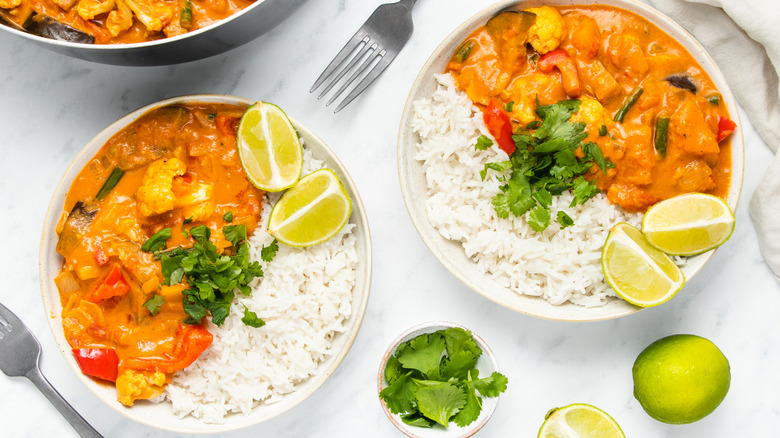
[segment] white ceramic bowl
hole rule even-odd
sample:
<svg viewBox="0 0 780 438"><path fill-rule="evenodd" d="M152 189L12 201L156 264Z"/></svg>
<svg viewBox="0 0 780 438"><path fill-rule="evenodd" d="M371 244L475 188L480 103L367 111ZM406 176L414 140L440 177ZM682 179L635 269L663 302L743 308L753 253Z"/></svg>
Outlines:
<svg viewBox="0 0 780 438"><path fill-rule="evenodd" d="M397 428L408 437L417 438L463 438L470 437L483 428L493 414L498 403L499 397L482 397L482 410L477 420L465 427L460 427L452 422L446 429L438 425L432 428L422 428L408 425L401 420L400 416L390 412L384 401L380 398L380 403L383 410L393 424ZM460 328L469 331L466 327L448 322L437 321L420 324L405 331L394 340L384 354L379 369L377 379L377 393L381 392L388 385L384 376L387 362L400 344L423 334L427 334L454 327ZM477 368L481 377L489 376L494 372L500 372L495 355L483 339L476 334L472 332L473 338L483 352L477 363Z"/></svg>
<svg viewBox="0 0 780 438"><path fill-rule="evenodd" d="M291 120L308 149L338 175L348 192L353 203L352 221L356 223L357 251L358 256L357 281L353 290L352 313L345 323L346 331L336 336L332 344L333 353L320 365L317 373L298 386L296 390L277 403L257 406L250 415L232 414L226 417L224 424L207 424L190 417L179 419L174 415L169 403L138 403L129 409L117 402L115 386L102 384L82 374L63 333L59 293L53 280L61 268L62 258L55 250L58 237L54 230L63 210L66 194L73 180L84 166L113 135L148 111L164 106L179 103L222 103L248 106L255 102L241 98L223 95L194 95L167 99L141 108L119 119L92 139L82 150L74 160L59 183L49 206L45 220L40 251L40 278L44 304L56 342L73 371L84 384L102 400L121 414L146 425L181 433L209 433L229 431L257 424L287 411L311 395L331 376L347 354L356 337L366 310L370 287L372 258L370 234L365 210L355 186L343 165L328 147L314 134L299 122Z"/></svg>
<svg viewBox="0 0 780 438"><path fill-rule="evenodd" d="M550 319L572 321L596 321L624 316L642 309L619 299L611 299L606 306L587 308L568 303L556 306L541 298L519 294L499 284L487 275L480 272L474 262L467 257L460 243L445 239L429 222L426 211L427 189L422 163L415 159L417 136L412 130L413 102L432 95L436 87L434 75L443 72L454 51L471 33L500 11L507 9L519 10L542 5L565 6L576 4L596 4L614 6L636 13L654 24L681 43L707 72L722 95L732 119L740 126L739 115L735 99L720 71L702 46L680 26L664 15L648 6L633 0L561 0L527 1L503 0L476 14L450 34L436 49L422 68L410 92L401 120L398 141L398 169L401 188L407 209L418 232L434 256L456 277L478 293L508 308L533 316ZM732 152L732 180L727 200L732 210L736 209L741 190L744 167L744 146L741 129L737 129L731 136ZM687 280L691 279L711 257L714 250L688 259L686 266L682 270Z"/></svg>

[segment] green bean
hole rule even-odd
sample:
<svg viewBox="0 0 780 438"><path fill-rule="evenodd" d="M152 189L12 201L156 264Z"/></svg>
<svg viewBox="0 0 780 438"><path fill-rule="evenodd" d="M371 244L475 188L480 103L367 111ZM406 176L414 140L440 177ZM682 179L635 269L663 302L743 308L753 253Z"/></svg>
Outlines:
<svg viewBox="0 0 780 438"><path fill-rule="evenodd" d="M656 118L655 135L654 144L655 142L655 148L662 158L665 157L666 153L668 138L668 131L670 118L666 111L661 111Z"/></svg>
<svg viewBox="0 0 780 438"><path fill-rule="evenodd" d="M116 186L124 174L124 170L118 167L115 167L103 185L95 196L95 200L100 200L106 197L111 190Z"/></svg>
<svg viewBox="0 0 780 438"><path fill-rule="evenodd" d="M186 0L182 8L180 16L180 24L182 28L189 30L192 26L193 13L192 8L192 4L190 0Z"/></svg>
<svg viewBox="0 0 780 438"><path fill-rule="evenodd" d="M639 99L643 92L643 88L640 86L634 88L616 113L614 117L614 121L622 123L625 117L628 112Z"/></svg>
<svg viewBox="0 0 780 438"><path fill-rule="evenodd" d="M458 48L453 56L454 60L459 63L463 63L467 59L470 54L476 43L474 40L470 39L466 41Z"/></svg>

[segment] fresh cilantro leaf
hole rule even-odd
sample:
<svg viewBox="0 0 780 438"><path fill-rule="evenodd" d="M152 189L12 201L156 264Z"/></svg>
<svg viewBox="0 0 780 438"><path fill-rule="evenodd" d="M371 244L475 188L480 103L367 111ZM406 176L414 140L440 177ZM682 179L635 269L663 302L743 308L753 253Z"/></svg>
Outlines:
<svg viewBox="0 0 780 438"><path fill-rule="evenodd" d="M233 244L233 246L238 246L240 242L241 242L247 239L247 235L246 226L242 224L238 225L228 225L224 226L222 231L225 238Z"/></svg>
<svg viewBox="0 0 780 438"><path fill-rule="evenodd" d="M261 259L266 262L270 262L274 259L279 248L276 238L268 246L264 246L261 250Z"/></svg>
<svg viewBox="0 0 780 438"><path fill-rule="evenodd" d="M207 241L210 237L211 232L209 227L205 225L198 225L200 226L193 227L188 231L196 241L201 242Z"/></svg>
<svg viewBox="0 0 780 438"><path fill-rule="evenodd" d="M557 212L557 220L560 225L560 229L564 229L570 226L574 225L574 221L572 219L568 214L561 210Z"/></svg>
<svg viewBox="0 0 780 438"><path fill-rule="evenodd" d="M155 294L152 298L146 301L143 305L149 311L152 316L158 315L162 305L166 302L163 296Z"/></svg>
<svg viewBox="0 0 780 438"><path fill-rule="evenodd" d="M398 356L399 362L406 368L420 371L423 375L429 378L434 378L438 377L440 360L445 348L445 339L440 333L433 333L426 335L422 335L415 338L409 344L411 349Z"/></svg>
<svg viewBox="0 0 780 438"><path fill-rule="evenodd" d="M141 245L141 250L149 253L158 251L164 249L166 246L166 241L171 237L172 233L171 228L163 228L152 236Z"/></svg>
<svg viewBox="0 0 780 438"><path fill-rule="evenodd" d="M395 355L391 355L386 362L384 375L387 382L391 384L399 377L405 374L402 366Z"/></svg>
<svg viewBox="0 0 780 438"><path fill-rule="evenodd" d="M475 145L475 150L486 150L493 146L494 142L488 137L484 135L482 135L477 139L477 143Z"/></svg>
<svg viewBox="0 0 780 438"><path fill-rule="evenodd" d="M412 410L415 405L415 395L418 390L418 386L413 382L410 376L411 372L398 377L393 383L389 385L380 392L379 396L386 404L391 413L396 414L406 413Z"/></svg>
<svg viewBox="0 0 780 438"><path fill-rule="evenodd" d="M231 210L223 215L223 220L227 222L232 222L233 220L233 213Z"/></svg>
<svg viewBox="0 0 780 438"><path fill-rule="evenodd" d="M534 192L533 196L536 200L542 207L546 208L550 206L552 202L552 195L546 188L542 187L542 188Z"/></svg>
<svg viewBox="0 0 780 438"><path fill-rule="evenodd" d="M562 137L557 137L550 140L544 142L540 144L534 148L534 153L539 154L546 154L553 153L569 149L569 143L566 138Z"/></svg>
<svg viewBox="0 0 780 438"><path fill-rule="evenodd" d="M491 202L495 210L498 217L502 219L508 219L510 211L509 204L509 198L507 195L499 193L493 198Z"/></svg>
<svg viewBox="0 0 780 438"><path fill-rule="evenodd" d="M440 374L441 378L446 380L450 378L465 379L467 372L475 367L477 362L477 357L473 352L465 350L458 350L455 354L450 353L441 363L440 368Z"/></svg>
<svg viewBox="0 0 780 438"><path fill-rule="evenodd" d="M501 173L505 172L511 169L512 165L511 161L504 161L502 162L496 162L486 163L484 169L480 173L481 178L484 182L488 170L494 170Z"/></svg>
<svg viewBox="0 0 780 438"><path fill-rule="evenodd" d="M574 195L574 199L570 202L570 207L583 204L600 192L599 191L594 182L585 180L584 177L580 176L574 181L574 185L572 191Z"/></svg>
<svg viewBox="0 0 780 438"><path fill-rule="evenodd" d="M477 420L482 408L482 400L477 394L475 389L471 385L465 384L460 386L465 394L465 406L456 414L452 420L460 427L464 427L472 423Z"/></svg>
<svg viewBox="0 0 780 438"><path fill-rule="evenodd" d="M512 100L504 105L504 110L508 112L512 112L514 103Z"/></svg>
<svg viewBox="0 0 780 438"><path fill-rule="evenodd" d="M403 415L402 414L401 419L405 424L412 426L418 427L429 428L433 427L436 423L417 412L409 414Z"/></svg>
<svg viewBox="0 0 780 438"><path fill-rule="evenodd" d="M460 351L467 351L472 353L475 358L479 358L483 352L474 340L471 332L458 327L453 327L444 330L443 334L445 341L448 354L453 355Z"/></svg>
<svg viewBox="0 0 780 438"><path fill-rule="evenodd" d="M602 124L599 129L599 135L603 137L604 136L606 136L608 132L607 129L606 125Z"/></svg>
<svg viewBox="0 0 780 438"><path fill-rule="evenodd" d="M185 219L184 218L183 225L186 225L193 222L193 217L189 217Z"/></svg>
<svg viewBox="0 0 780 438"><path fill-rule="evenodd" d="M534 120L536 121L529 122L526 126L526 129L531 130L538 129L542 122L538 120Z"/></svg>
<svg viewBox="0 0 780 438"><path fill-rule="evenodd" d="M194 324L199 324L203 318L207 315L208 311L206 307L190 295L185 295L185 296L182 302L185 312L188 316L194 320ZM189 292L186 289L183 293Z"/></svg>
<svg viewBox="0 0 780 438"><path fill-rule="evenodd" d="M244 314L241 320L244 324L252 327L257 328L261 327L265 325L265 321L258 317L256 313L248 309L247 306L242 304L244 308Z"/></svg>
<svg viewBox="0 0 780 438"><path fill-rule="evenodd" d="M550 210L540 205L535 207L530 213L529 216L528 223L531 227L533 229L538 232L544 231L548 227L550 223L551 215Z"/></svg>
<svg viewBox="0 0 780 438"><path fill-rule="evenodd" d="M614 163L610 161L606 161L600 148L596 143L592 142L588 142L584 144L583 150L585 154L585 157L590 159L594 161L596 165L600 168L605 176L607 168L614 167Z"/></svg>
<svg viewBox="0 0 780 438"><path fill-rule="evenodd" d="M421 413L427 417L446 427L449 422L451 417L459 412L466 405L466 395L459 387L447 382L438 382L438 384L419 388L416 393L417 405Z"/></svg>
<svg viewBox="0 0 780 438"><path fill-rule="evenodd" d="M479 391L482 396L489 397L498 397L500 393L504 392L507 387L508 379L502 374L498 372L493 372L489 377L469 382L469 384Z"/></svg>

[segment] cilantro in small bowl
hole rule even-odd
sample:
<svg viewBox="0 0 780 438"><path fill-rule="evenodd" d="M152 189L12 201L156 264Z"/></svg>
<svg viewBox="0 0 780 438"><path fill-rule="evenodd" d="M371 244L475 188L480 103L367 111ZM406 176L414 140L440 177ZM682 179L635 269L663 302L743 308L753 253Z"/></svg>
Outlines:
<svg viewBox="0 0 780 438"><path fill-rule="evenodd" d="M499 372L495 357L484 341L464 327L444 322L432 322L413 327L396 339L385 354L378 374L378 389L382 407L394 425L409 436L470 436L483 427L492 414L497 404L499 394L507 389L507 378Z"/></svg>

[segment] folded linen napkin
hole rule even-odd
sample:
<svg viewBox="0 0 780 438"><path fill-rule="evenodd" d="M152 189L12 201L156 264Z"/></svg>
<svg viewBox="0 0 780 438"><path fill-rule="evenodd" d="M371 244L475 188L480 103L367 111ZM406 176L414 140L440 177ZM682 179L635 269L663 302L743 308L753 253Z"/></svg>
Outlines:
<svg viewBox="0 0 780 438"><path fill-rule="evenodd" d="M757 230L761 251L767 263L780 281L780 150L780 90L778 86L778 73L780 69L780 33L776 30L780 19L780 1L770 0L648 0L652 5L691 32L708 51L720 68L739 102L747 113L753 125L766 144L777 154L762 182L753 195L750 204L750 212Z"/></svg>

